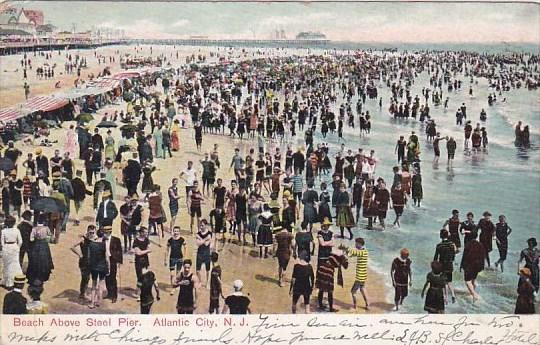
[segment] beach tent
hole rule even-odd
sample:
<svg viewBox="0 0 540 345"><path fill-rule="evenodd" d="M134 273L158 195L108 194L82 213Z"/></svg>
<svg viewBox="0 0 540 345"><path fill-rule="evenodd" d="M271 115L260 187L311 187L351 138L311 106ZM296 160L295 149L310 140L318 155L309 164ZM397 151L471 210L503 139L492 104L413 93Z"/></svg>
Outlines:
<svg viewBox="0 0 540 345"><path fill-rule="evenodd" d="M27 100L26 102L21 104L21 108L26 115L29 114L40 111L44 111L46 112L55 110L61 108L65 106L69 103L67 99L53 96L37 96Z"/></svg>
<svg viewBox="0 0 540 345"><path fill-rule="evenodd" d="M0 121L6 122L16 120L24 116L24 115L19 109L15 108L2 108L4 109L0 109Z"/></svg>
<svg viewBox="0 0 540 345"><path fill-rule="evenodd" d="M86 88L74 88L57 93L54 95L55 97L64 98L71 100L91 95L99 95L109 91L104 88L96 87L88 87Z"/></svg>
<svg viewBox="0 0 540 345"><path fill-rule="evenodd" d="M113 75L112 78L112 79L119 80L129 79L133 78L137 78L141 76L141 73L138 71L128 71L124 72L121 72Z"/></svg>
<svg viewBox="0 0 540 345"><path fill-rule="evenodd" d="M120 81L112 78L101 78L90 81L87 82L87 88L97 88L101 89L105 91L109 91L114 89L119 86L120 86Z"/></svg>

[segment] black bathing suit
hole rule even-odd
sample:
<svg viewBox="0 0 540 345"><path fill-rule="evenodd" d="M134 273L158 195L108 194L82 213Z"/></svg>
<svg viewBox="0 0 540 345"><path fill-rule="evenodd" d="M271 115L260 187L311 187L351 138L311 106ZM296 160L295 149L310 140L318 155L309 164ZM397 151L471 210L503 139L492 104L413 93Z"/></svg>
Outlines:
<svg viewBox="0 0 540 345"><path fill-rule="evenodd" d="M461 242L459 233L460 221L461 220L457 219L449 218L448 223L449 235L449 239L454 243L457 248L461 248Z"/></svg>
<svg viewBox="0 0 540 345"><path fill-rule="evenodd" d="M438 138L435 138L433 141L433 143L434 153L436 157L439 157L440 155L439 141L442 139Z"/></svg>
<svg viewBox="0 0 540 345"><path fill-rule="evenodd" d="M180 273L180 279L176 282L180 286L179 293L177 303L177 308L178 314L193 314L194 306L194 292L193 273L191 273L187 276L184 276L183 273Z"/></svg>

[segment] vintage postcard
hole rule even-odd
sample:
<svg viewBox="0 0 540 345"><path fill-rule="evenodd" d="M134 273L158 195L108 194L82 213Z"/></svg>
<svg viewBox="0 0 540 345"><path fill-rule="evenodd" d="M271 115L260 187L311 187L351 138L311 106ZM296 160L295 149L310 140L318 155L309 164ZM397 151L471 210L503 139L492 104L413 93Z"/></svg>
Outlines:
<svg viewBox="0 0 540 345"><path fill-rule="evenodd" d="M488 2L344 2L4 1L0 3L0 171L1 184L0 291L2 344L184 344L188 343L301 344L535 344L539 343L540 137L540 5L536 3Z"/></svg>

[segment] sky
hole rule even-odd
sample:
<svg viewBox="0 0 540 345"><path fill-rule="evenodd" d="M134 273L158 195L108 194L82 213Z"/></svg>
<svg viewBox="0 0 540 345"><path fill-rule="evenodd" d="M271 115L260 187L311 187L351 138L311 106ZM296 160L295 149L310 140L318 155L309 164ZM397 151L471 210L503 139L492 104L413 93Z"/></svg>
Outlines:
<svg viewBox="0 0 540 345"><path fill-rule="evenodd" d="M122 29L130 36L140 38L169 38L199 35L215 38L249 38L268 39L277 28L285 30L287 38L293 38L299 31L321 31L331 40L342 41L365 42L441 43L446 42L524 42L540 44L540 4L509 3L363 3L359 2L311 3L233 3L125 2L108 2L16 1L17 6L43 10L46 22L70 30L75 22L77 31L99 28Z"/></svg>

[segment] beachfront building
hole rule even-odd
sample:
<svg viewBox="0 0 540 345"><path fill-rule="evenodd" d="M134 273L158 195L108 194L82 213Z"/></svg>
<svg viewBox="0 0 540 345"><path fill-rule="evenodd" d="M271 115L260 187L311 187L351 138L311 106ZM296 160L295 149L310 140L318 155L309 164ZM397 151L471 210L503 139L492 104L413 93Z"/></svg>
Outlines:
<svg viewBox="0 0 540 345"><path fill-rule="evenodd" d="M0 16L0 29L5 30L18 30L26 32L30 34L37 34L39 27L44 25L44 16L42 11L25 9L8 6L1 9Z"/></svg>

